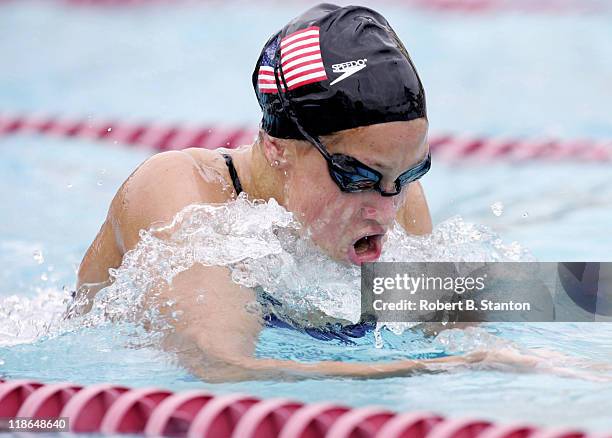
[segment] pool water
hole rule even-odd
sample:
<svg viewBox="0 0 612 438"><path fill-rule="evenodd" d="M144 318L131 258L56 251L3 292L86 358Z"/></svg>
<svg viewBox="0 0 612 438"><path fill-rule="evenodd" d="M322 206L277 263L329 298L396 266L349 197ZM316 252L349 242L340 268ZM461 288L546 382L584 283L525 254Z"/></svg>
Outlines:
<svg viewBox="0 0 612 438"><path fill-rule="evenodd" d="M581 426L593 431L611 431L612 384L541 374L472 369L440 374L367 381L332 379L291 382L271 381L218 384L203 383L176 364L172 356L153 347L151 339L128 320L113 324L101 320L84 328L64 326L61 320L80 260L105 217L110 200L123 180L150 152L82 141L22 135L0 138L0 200L4 210L0 222L0 375L7 379L34 378L44 381L111 382L133 386L156 385L173 389L208 388L216 392L245 392L265 397L288 397L307 401L330 400L357 406L376 404L399 410L431 410L447 415L471 415L498 420L522 420L542 425ZM163 7L112 9L68 8L49 1L0 3L0 47L5 61L0 72L1 110L189 122L257 123L257 106L249 84L250 72L260 47L270 33L303 8L304 4L278 5L266 11L241 3ZM611 16L490 14L481 16L438 15L387 5L379 9L389 18L411 52L426 85L432 132L468 132L495 135L612 138L612 125L607 108L611 97L612 54L604 45L612 36ZM612 261L612 174L609 163L546 163L470 165L435 162L431 171L423 181L435 224L476 224L499 236L509 248L515 242L539 260ZM359 361L427 357L507 343L526 348L553 350L599 363L612 364L612 324L491 324L467 332L449 331L435 339L408 330L400 336L383 329L380 349L372 332L350 344L318 340L296 330L265 329L258 345L257 355L308 361L329 359ZM489 248L469 248L489 254Z"/></svg>

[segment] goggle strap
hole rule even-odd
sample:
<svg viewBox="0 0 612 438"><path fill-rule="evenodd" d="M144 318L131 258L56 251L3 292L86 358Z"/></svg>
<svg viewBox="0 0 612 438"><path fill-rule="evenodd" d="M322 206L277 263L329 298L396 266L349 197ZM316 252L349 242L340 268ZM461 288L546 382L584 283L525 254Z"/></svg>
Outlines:
<svg viewBox="0 0 612 438"><path fill-rule="evenodd" d="M287 95L287 100L281 90L281 80L285 90L289 91L280 63L280 45L276 55L274 72L277 89L282 106L286 109L290 118L305 139L314 145L317 149L323 155L329 160L331 156L328 151L324 148L317 136L311 136L301 125L293 108L291 100Z"/></svg>

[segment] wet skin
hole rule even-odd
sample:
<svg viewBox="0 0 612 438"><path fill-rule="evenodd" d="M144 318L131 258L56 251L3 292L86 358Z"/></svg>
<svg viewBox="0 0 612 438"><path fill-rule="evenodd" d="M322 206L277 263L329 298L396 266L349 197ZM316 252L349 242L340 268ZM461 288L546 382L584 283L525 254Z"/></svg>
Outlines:
<svg viewBox="0 0 612 438"><path fill-rule="evenodd" d="M177 353L182 363L195 374L208 381L224 381L263 378L287 379L338 376L373 378L406 375L443 366L462 364L483 360L483 354L418 361L407 360L389 363L356 364L330 361L306 364L291 361L254 358L254 351L262 323L261 315L246 310L247 305L256 301L254 291L233 283L226 268L196 265L177 275L158 298L149 297L148 306L159 306L163 315L179 310L180 318L172 321L173 330L166 334L163 347ZM325 161L317 151L306 142L276 139L261 133L256 143L231 152L243 189L251 199L274 199L294 214L321 249L334 259L355 264L376 259L384 242L383 235L396 219L410 234L431 233L431 220L423 192L418 182L411 183L396 197L382 197L377 192L342 193L330 178ZM71 310L73 314L87 312L97 291L109 284L108 269L118 267L124 254L138 244L140 230L167 223L183 208L193 203L225 203L236 197L226 164L219 152L193 148L157 154L146 161L133 172L119 189L110 206L107 218L84 257L78 272L78 300L89 300ZM428 152L426 119L380 124L343 131L322 139L330 153L346 153L384 174L383 187L392 191L393 181L403 172L422 160ZM203 305L195 300L202 286L206 284L206 296ZM365 236L371 236L366 244L355 244ZM161 304L170 300L176 303L170 309Z"/></svg>

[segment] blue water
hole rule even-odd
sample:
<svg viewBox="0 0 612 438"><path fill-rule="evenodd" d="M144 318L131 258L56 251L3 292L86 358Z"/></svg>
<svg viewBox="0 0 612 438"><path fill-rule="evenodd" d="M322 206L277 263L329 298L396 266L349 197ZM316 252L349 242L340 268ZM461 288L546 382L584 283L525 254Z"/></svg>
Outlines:
<svg viewBox="0 0 612 438"><path fill-rule="evenodd" d="M612 430L612 385L549 375L476 370L375 381L332 380L293 382L251 382L211 385L200 382L154 348L143 346L133 332L107 324L46 339L43 325L62 313L63 287L73 287L76 267L102 222L113 194L130 172L148 156L147 152L82 141L19 135L0 139L0 325L0 374L6 377L87 383L109 381L135 386L157 385L176 389L206 387L218 392L242 391L262 396L285 396L309 401L334 400L353 405L377 404L400 410L432 410L447 415L473 415L485 418L580 426L596 431ZM244 3L117 9L64 8L54 2L0 2L0 111L58 113L69 115L148 120L257 124L258 110L250 84L250 72L265 38L305 6L274 3L274 8L254 7ZM497 14L474 16L427 14L386 4L378 9L388 16L412 54L426 85L432 132L467 132L498 135L612 138L611 102L612 53L605 43L612 39L611 15L541 15ZM609 164L539 163L516 165L499 163L485 167L436 163L423 182L435 224L459 214L467 221L489 226L507 242L517 241L541 260L612 260L612 170ZM319 341L293 330L265 330L258 346L258 355L305 360L379 360L440 354L441 343L409 332L399 337L384 331L385 348L377 349L371 334L351 346ZM599 362L612 363L611 325L559 324L492 325L485 328L496 336L529 348L547 348ZM491 206L499 201L503 206L501 216L494 215Z"/></svg>

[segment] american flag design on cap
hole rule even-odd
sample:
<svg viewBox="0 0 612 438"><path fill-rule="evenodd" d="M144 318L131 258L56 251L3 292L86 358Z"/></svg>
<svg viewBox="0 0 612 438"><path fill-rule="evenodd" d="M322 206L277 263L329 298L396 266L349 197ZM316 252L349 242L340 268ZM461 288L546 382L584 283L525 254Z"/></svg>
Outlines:
<svg viewBox="0 0 612 438"><path fill-rule="evenodd" d="M323 81L327 79L321 55L319 32L319 27L312 26L293 33L281 39L280 43L281 57L281 67L288 89L291 90L311 83ZM278 40L275 40L265 51L260 64L258 74L258 90L263 93L278 93L274 73L275 54L278 46ZM286 91L284 86L281 82L281 90Z"/></svg>

